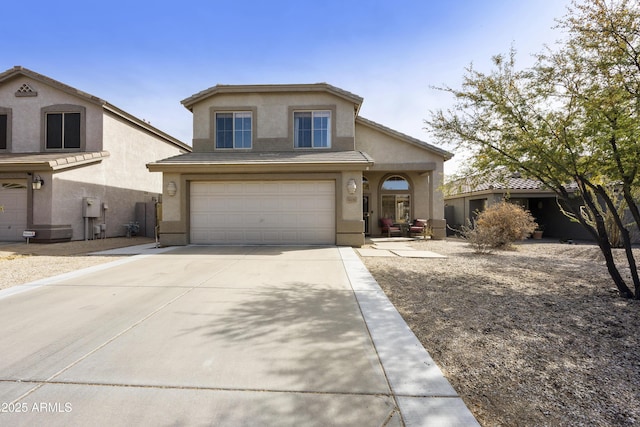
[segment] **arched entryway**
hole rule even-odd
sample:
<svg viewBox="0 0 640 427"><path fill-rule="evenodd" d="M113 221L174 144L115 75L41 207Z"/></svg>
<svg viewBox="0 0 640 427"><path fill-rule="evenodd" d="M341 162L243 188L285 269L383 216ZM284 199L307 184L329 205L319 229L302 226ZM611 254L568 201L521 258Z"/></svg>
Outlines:
<svg viewBox="0 0 640 427"><path fill-rule="evenodd" d="M380 210L382 218L389 218L393 219L395 223L406 223L410 222L412 215L412 208L411 204L412 194L412 186L409 180L406 176L394 174L386 177L382 181L380 188Z"/></svg>

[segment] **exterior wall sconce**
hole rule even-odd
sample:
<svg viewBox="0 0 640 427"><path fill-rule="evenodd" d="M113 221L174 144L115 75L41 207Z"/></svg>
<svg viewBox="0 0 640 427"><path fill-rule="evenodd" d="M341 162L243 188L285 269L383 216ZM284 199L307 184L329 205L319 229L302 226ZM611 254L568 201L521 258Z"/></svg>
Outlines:
<svg viewBox="0 0 640 427"><path fill-rule="evenodd" d="M169 181L171 182L168 182L166 189L168 195L171 196L175 196L175 195L177 192L177 187L175 182L173 181Z"/></svg>
<svg viewBox="0 0 640 427"><path fill-rule="evenodd" d="M347 190L350 195L352 195L356 193L357 187L356 181L353 179L349 179L348 183L347 184Z"/></svg>
<svg viewBox="0 0 640 427"><path fill-rule="evenodd" d="M38 175L35 175L32 182L32 189L35 190L40 190L43 184L44 184L44 180Z"/></svg>

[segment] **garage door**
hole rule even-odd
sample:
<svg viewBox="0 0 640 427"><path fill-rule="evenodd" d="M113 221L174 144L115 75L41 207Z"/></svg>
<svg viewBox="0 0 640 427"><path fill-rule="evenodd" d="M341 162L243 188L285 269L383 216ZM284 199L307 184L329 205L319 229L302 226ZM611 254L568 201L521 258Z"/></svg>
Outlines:
<svg viewBox="0 0 640 427"><path fill-rule="evenodd" d="M190 231L190 242L196 244L335 244L335 185L333 181L236 181L234 182L192 182L190 189Z"/></svg>
<svg viewBox="0 0 640 427"><path fill-rule="evenodd" d="M23 240L22 233L26 229L27 213L27 189L25 180L0 180L0 241L18 241Z"/></svg>

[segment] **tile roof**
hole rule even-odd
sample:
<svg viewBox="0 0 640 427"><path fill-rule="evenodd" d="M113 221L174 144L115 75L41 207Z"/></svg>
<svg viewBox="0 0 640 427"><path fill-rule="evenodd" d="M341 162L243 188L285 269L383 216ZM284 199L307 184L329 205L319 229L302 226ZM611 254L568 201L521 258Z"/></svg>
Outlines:
<svg viewBox="0 0 640 427"><path fill-rule="evenodd" d="M342 163L346 164L357 163L373 163L373 159L365 153L357 151L315 152L304 151L300 152L198 152L183 154L154 162L156 164L198 164L227 165L232 164L236 165L251 164L290 164L294 163L303 164L331 164Z"/></svg>
<svg viewBox="0 0 640 427"><path fill-rule="evenodd" d="M109 152L104 151L98 152L69 152L47 153L12 153L0 154L0 171L16 171L39 170L56 170L79 166L85 164L98 162L110 156Z"/></svg>
<svg viewBox="0 0 640 427"><path fill-rule="evenodd" d="M447 184L448 193L448 197L459 195L482 192L526 191L536 191L548 193L552 191L545 187L543 183L537 179L527 178L523 176L518 172L513 173L503 169L499 169L487 177L473 176L458 179ZM565 187L569 190L575 190L575 184L570 184Z"/></svg>

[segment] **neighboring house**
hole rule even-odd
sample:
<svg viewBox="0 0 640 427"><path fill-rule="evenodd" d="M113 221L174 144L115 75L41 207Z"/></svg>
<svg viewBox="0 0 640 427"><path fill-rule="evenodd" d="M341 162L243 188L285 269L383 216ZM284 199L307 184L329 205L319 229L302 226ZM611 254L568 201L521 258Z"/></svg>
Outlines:
<svg viewBox="0 0 640 427"><path fill-rule="evenodd" d="M545 237L557 238L563 240L573 239L580 240L590 240L591 236L579 223L573 222L561 212L555 193L545 188L540 181L523 177L518 173L513 173L506 171L497 171L492 177L480 180L475 177L457 180L446 184L445 205L445 214L450 234L461 226L474 219L477 214L489 206L504 200L521 205L525 209L529 210L543 232ZM567 188L570 193L577 189L572 186Z"/></svg>
<svg viewBox="0 0 640 427"><path fill-rule="evenodd" d="M385 216L401 223L417 218L429 219L435 238L445 237L443 196L439 189L443 175L443 164L452 154L358 116L363 99L358 96L325 83L281 85L217 85L183 100L182 104L193 113L194 132L193 152L149 163L149 170L163 173L163 220L160 225L160 242L169 245L202 244L328 244L362 246L366 234L380 235L379 218Z"/></svg>
<svg viewBox="0 0 640 427"><path fill-rule="evenodd" d="M148 172L145 165L155 160L190 151L190 147L103 100L22 67L17 66L0 74L0 241L22 241L24 230L35 231L35 241L54 241L77 240L126 235L126 225L137 220L142 221L140 233L153 235L154 204L162 190L162 178Z"/></svg>

